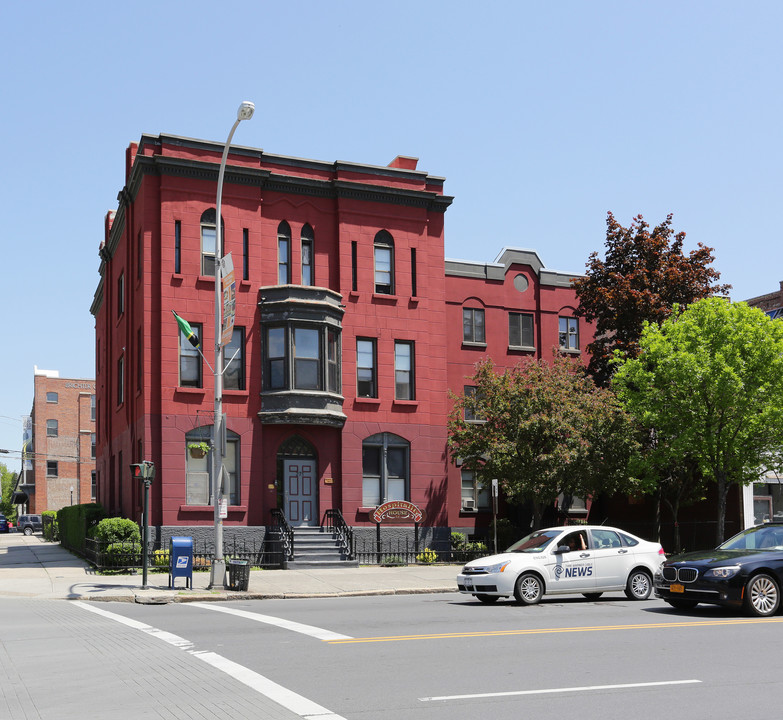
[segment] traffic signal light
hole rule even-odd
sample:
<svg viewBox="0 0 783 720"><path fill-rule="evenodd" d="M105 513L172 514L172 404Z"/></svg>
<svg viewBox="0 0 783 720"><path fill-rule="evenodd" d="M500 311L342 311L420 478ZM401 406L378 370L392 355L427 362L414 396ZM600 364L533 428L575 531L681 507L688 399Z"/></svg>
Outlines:
<svg viewBox="0 0 783 720"><path fill-rule="evenodd" d="M140 463L130 465L131 473L133 479L142 480L149 483L155 478L155 465L150 461L143 461Z"/></svg>

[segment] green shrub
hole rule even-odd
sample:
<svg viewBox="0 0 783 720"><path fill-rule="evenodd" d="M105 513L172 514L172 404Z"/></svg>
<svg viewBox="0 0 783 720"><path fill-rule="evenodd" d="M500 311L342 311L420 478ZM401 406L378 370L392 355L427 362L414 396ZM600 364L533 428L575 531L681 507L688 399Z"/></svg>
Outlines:
<svg viewBox="0 0 783 720"><path fill-rule="evenodd" d="M159 549L154 551L152 556L154 567L168 567L170 562L169 550Z"/></svg>
<svg viewBox="0 0 783 720"><path fill-rule="evenodd" d="M57 522L57 511L45 511L42 513L43 531L44 539L50 542L54 542L59 540L59 536Z"/></svg>
<svg viewBox="0 0 783 720"><path fill-rule="evenodd" d="M429 548L425 548L425 550L416 556L417 562L425 564L434 564L437 560L437 553L433 550Z"/></svg>
<svg viewBox="0 0 783 720"><path fill-rule="evenodd" d="M131 542L140 543L141 538L138 524L131 520L124 518L115 517L113 518L106 518L102 520L96 525L92 534L96 540L109 544L127 542Z"/></svg>
<svg viewBox="0 0 783 720"><path fill-rule="evenodd" d="M103 551L103 567L124 567L137 566L141 565L141 543L132 541L121 541L108 544Z"/></svg>
<svg viewBox="0 0 783 720"><path fill-rule="evenodd" d="M388 567L402 566L406 565L404 558L398 555L385 555L381 563L381 566Z"/></svg>
<svg viewBox="0 0 783 720"><path fill-rule="evenodd" d="M466 544L466 534L459 532L451 532L450 537L450 545L453 550L459 551L464 549Z"/></svg>

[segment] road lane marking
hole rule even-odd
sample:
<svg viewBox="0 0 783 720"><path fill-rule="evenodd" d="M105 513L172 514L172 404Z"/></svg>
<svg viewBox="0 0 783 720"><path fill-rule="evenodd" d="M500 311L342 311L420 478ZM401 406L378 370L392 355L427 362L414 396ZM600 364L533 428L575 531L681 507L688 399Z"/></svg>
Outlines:
<svg viewBox="0 0 783 720"><path fill-rule="evenodd" d="M257 673L214 652L196 650L193 642L181 637L146 624L96 607L91 603L80 601L73 601L73 605L93 613L148 634L182 650L228 675L306 720L345 720L345 718Z"/></svg>
<svg viewBox="0 0 783 720"><path fill-rule="evenodd" d="M514 691L489 693L464 694L460 695L425 697L418 699L423 702L457 700L491 698L530 695L598 691L618 689L643 688L649 687L691 684L697 684L703 682L697 679L683 680L639 683L635 683L577 687Z"/></svg>
<svg viewBox="0 0 783 720"><path fill-rule="evenodd" d="M765 623L778 623L783 622L783 618L776 619L766 618L745 618L747 619L713 620L672 623L658 623L627 625L593 626L566 628L552 628L469 632L415 635L383 636L326 641L330 644L344 644L428 640L513 636L605 631L657 629L741 625Z"/></svg>
<svg viewBox="0 0 783 720"><path fill-rule="evenodd" d="M188 603L186 604L205 609L221 612L300 633L324 641L353 640L351 636L337 633L321 628L288 620L282 618L221 606L214 603L199 602Z"/></svg>

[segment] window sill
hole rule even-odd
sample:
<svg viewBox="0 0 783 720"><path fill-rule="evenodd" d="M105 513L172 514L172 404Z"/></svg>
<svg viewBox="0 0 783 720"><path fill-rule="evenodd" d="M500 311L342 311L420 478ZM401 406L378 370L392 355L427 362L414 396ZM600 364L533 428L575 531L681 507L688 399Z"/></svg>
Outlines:
<svg viewBox="0 0 783 720"><path fill-rule="evenodd" d="M229 389L223 388L223 396L234 397L249 397L249 391L245 389L243 390L233 389Z"/></svg>
<svg viewBox="0 0 783 720"><path fill-rule="evenodd" d="M560 346L559 350L561 353L569 355L580 355L582 350L578 349L569 349L561 347Z"/></svg>
<svg viewBox="0 0 783 720"><path fill-rule="evenodd" d="M199 275L196 279L196 285L210 285L214 287L215 280L214 276L207 276Z"/></svg>
<svg viewBox="0 0 783 720"><path fill-rule="evenodd" d="M183 504L179 506L179 511L185 513L197 513L210 512L214 513L214 505L193 505ZM247 513L247 505L229 506L228 507L228 512L229 516L233 514Z"/></svg>
<svg viewBox="0 0 783 720"><path fill-rule="evenodd" d="M414 408L419 406L419 400L412 400L394 399L391 406L400 406L406 408Z"/></svg>
<svg viewBox="0 0 783 720"><path fill-rule="evenodd" d="M535 346L517 346L509 345L507 349L511 352L536 352Z"/></svg>
<svg viewBox="0 0 783 720"><path fill-rule="evenodd" d="M381 402L380 398L359 397L355 397L355 404L362 404L374 406L380 406Z"/></svg>
<svg viewBox="0 0 783 720"><path fill-rule="evenodd" d="M398 302L398 298L396 295L376 293L372 293L372 302L391 305L396 305Z"/></svg>
<svg viewBox="0 0 783 720"><path fill-rule="evenodd" d="M180 393L194 395L203 395L206 393L206 389L202 387L178 386L174 388L175 393Z"/></svg>
<svg viewBox="0 0 783 720"><path fill-rule="evenodd" d="M486 349L487 345L486 342L472 342L463 340L462 344L463 348L474 349Z"/></svg>
<svg viewBox="0 0 783 720"><path fill-rule="evenodd" d="M176 282L177 284L181 284L184 280L184 275L181 273L172 273L171 278L172 282Z"/></svg>

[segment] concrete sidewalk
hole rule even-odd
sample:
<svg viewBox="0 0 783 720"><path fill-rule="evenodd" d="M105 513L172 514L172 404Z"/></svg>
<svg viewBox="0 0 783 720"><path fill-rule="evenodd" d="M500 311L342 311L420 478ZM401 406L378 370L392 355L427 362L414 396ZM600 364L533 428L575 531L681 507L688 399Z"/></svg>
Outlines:
<svg viewBox="0 0 783 720"><path fill-rule="evenodd" d="M193 572L193 589L184 588L185 580L178 578L174 589L168 589L168 573L148 572L148 589L142 590L142 573L131 575L99 575L86 561L73 555L58 544L45 542L40 535L26 536L17 532L0 536L0 598L52 598L149 603L158 603L215 600L312 597L331 597L365 595L456 592L456 578L460 565L418 565L390 568L371 566L341 569L330 568L299 570L251 570L248 592L208 588L210 572Z"/></svg>

